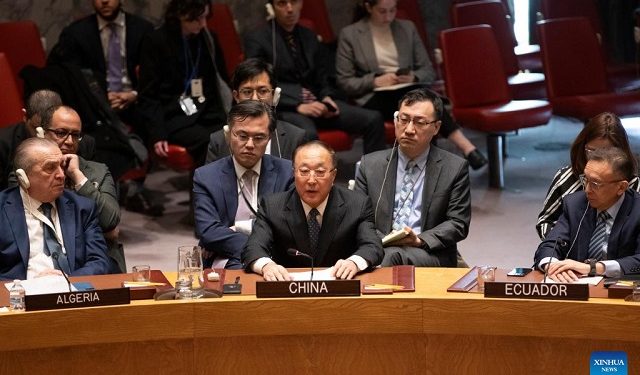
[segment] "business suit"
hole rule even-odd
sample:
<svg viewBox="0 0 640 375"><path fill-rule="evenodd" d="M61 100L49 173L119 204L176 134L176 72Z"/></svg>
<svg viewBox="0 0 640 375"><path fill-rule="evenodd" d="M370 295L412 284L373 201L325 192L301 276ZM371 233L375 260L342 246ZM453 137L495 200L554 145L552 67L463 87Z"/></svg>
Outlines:
<svg viewBox="0 0 640 375"><path fill-rule="evenodd" d="M56 201L63 239L72 276L105 274L109 272L109 261L105 242L98 223L95 205L91 200L70 192L65 191ZM26 279L30 247L24 207L18 186L0 192L0 269L0 278L7 279Z"/></svg>
<svg viewBox="0 0 640 375"><path fill-rule="evenodd" d="M310 263L308 259L301 257L292 257L287 254L287 249L292 248L313 256L315 266L326 267L332 266L340 259L345 259L352 255L357 255L366 260L370 268L378 265L382 259L383 252L380 240L375 232L371 204L367 198L344 188L334 185L330 191L321 226L317 248L315 252L310 251L307 221L300 197L295 189L263 198L252 232L242 253L242 261L246 268L250 269L252 263L261 257L270 257L275 262L285 267L309 267Z"/></svg>
<svg viewBox="0 0 640 375"><path fill-rule="evenodd" d="M91 69L96 75L97 81L105 91L107 90L106 75L106 65L98 23L97 15L93 14L74 22L65 28L60 35L58 42L53 48L49 58L49 63L69 63L84 69ZM125 27L126 31L125 38L126 62L128 75L133 87L137 87L137 79L136 70L140 62L140 54L143 37L153 31L153 26L149 21L125 12Z"/></svg>
<svg viewBox="0 0 640 375"><path fill-rule="evenodd" d="M374 95L374 77L384 73L380 68L377 61L372 34L367 17L342 29L339 38L336 60L337 83L340 88L358 104L362 106ZM399 68L409 68L416 78L416 82L430 83L434 80L435 74L426 51L413 23L409 21L395 19L390 25L391 31L398 55L398 62Z"/></svg>
<svg viewBox="0 0 640 375"><path fill-rule="evenodd" d="M588 251L591 238L596 227L597 211L589 205L584 190L567 195L563 200L563 212L553 228L539 246L535 254L535 264L547 257L554 257L560 259L567 258L582 262L589 258ZM615 218L608 240L607 260L617 260L624 274L640 273L640 194L631 190L626 190L623 202ZM567 246L555 245L565 243Z"/></svg>
<svg viewBox="0 0 640 375"><path fill-rule="evenodd" d="M309 29L298 25L293 30L300 52L300 56L305 69L300 70L291 54L283 35L285 31L277 24L275 39L275 57L273 51L272 39L273 31L271 26L250 33L245 42L245 54L247 58L259 58L270 63L274 63L274 74L278 79L278 86L282 89L278 109L280 118L304 129L307 133L309 139L317 139L317 127L339 128L347 132L363 135L365 152L371 152L384 148L384 123L381 115L377 112L357 107L338 99L340 95L330 82L329 75L326 67L329 62L322 45L318 42L316 34ZM338 106L340 112L339 116L326 119L308 117L297 112L298 105L303 104L302 97L302 91L303 87L311 91L319 101L329 95Z"/></svg>
<svg viewBox="0 0 640 375"><path fill-rule="evenodd" d="M271 145L270 154L277 157L281 157L291 161L293 153L298 146L306 142L305 133L302 129L298 128L291 124L284 121L277 120L276 130L277 138L272 134L271 141ZM205 164L207 164L229 155L229 145L225 138L223 130L218 130L210 135L210 137Z"/></svg>
<svg viewBox="0 0 640 375"><path fill-rule="evenodd" d="M431 144L426 163L422 196L423 211L421 217L422 232L416 234L425 244L424 248L428 255L437 257L440 267L456 267L457 243L467 237L471 218L470 187L468 172L468 163L463 159ZM356 177L355 190L365 193L377 207L376 214L376 228L380 237L392 231L398 157L398 153L392 149L362 156L359 172Z"/></svg>
<svg viewBox="0 0 640 375"><path fill-rule="evenodd" d="M229 258L226 268L241 268L240 258L242 249L247 241L247 235L230 229L235 223L239 197L237 185L238 178L235 171L232 157L228 156L196 169L193 182L193 197L196 233L200 239L200 244L204 249L214 252L218 255ZM263 155L258 186L258 197L262 197L289 189L293 182L292 165L290 161L267 155Z"/></svg>

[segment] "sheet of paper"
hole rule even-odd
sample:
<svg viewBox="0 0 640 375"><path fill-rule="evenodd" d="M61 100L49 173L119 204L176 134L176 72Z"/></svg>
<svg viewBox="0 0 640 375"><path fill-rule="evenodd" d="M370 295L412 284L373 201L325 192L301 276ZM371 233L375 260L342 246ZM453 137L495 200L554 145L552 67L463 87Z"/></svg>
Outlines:
<svg viewBox="0 0 640 375"><path fill-rule="evenodd" d="M314 270L313 280L337 280L332 274L333 267L331 267L326 269ZM292 280L297 281L309 281L311 278L311 271L307 271L303 272L294 272L290 273Z"/></svg>
<svg viewBox="0 0 640 375"><path fill-rule="evenodd" d="M594 286L599 284L603 278L602 276L596 276L592 277L582 277L577 280L577 281L573 282L573 284L585 284L594 285ZM546 283L556 283L556 282L548 278L547 279Z"/></svg>
<svg viewBox="0 0 640 375"><path fill-rule="evenodd" d="M26 295L32 295L45 294L69 292L69 287L67 281L63 276L50 275L27 280L22 280L21 283L25 290ZM13 287L13 281L5 284L5 287L9 290ZM76 288L72 286L72 291L76 291Z"/></svg>
<svg viewBox="0 0 640 375"><path fill-rule="evenodd" d="M409 82L407 83L401 83L389 86L381 87L374 88L373 92L387 91L391 91L412 86L418 86L420 85L414 82Z"/></svg>

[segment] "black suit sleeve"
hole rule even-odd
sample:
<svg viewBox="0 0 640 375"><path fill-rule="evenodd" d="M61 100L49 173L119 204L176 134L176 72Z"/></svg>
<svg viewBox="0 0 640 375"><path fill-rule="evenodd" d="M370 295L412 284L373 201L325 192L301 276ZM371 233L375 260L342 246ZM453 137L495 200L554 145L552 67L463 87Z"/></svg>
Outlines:
<svg viewBox="0 0 640 375"><path fill-rule="evenodd" d="M272 230L268 218L273 216L269 215L269 210L266 200L262 198L257 215L253 225L252 232L242 252L242 263L247 271L251 271L251 266L253 262L263 257L271 257L271 251L274 239Z"/></svg>
<svg viewBox="0 0 640 375"><path fill-rule="evenodd" d="M383 258L384 253L381 241L376 232L374 224L374 216L372 206L369 199L363 199L362 202L360 218L356 235L358 247L354 254L366 259L370 269L380 264Z"/></svg>

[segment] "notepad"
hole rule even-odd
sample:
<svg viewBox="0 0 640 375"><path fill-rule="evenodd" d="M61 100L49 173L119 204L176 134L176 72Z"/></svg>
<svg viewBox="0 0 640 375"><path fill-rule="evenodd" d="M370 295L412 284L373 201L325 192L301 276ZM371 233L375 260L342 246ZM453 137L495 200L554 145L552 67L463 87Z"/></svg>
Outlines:
<svg viewBox="0 0 640 375"><path fill-rule="evenodd" d="M403 238L407 236L410 232L406 229L402 229L400 230L392 231L392 232L385 236L382 240L382 244L385 245L394 242Z"/></svg>

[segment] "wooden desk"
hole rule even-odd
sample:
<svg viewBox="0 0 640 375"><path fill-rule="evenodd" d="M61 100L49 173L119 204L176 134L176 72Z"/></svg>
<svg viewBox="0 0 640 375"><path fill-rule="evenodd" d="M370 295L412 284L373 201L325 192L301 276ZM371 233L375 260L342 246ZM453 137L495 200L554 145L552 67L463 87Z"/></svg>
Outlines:
<svg viewBox="0 0 640 375"><path fill-rule="evenodd" d="M133 305L39 312L0 314L0 373L106 373L110 374L173 373L190 374L223 373L366 374L548 374L552 373L585 374L589 372L589 355L596 350L622 350L628 353L630 373L636 373L640 367L640 306L620 300L592 299L587 302L524 300L489 300L478 294L446 293L446 288L465 273L466 269L417 269L416 274L416 293L339 298L286 300L282 299L257 300L254 296L226 296L220 299L189 301L133 301Z"/></svg>

